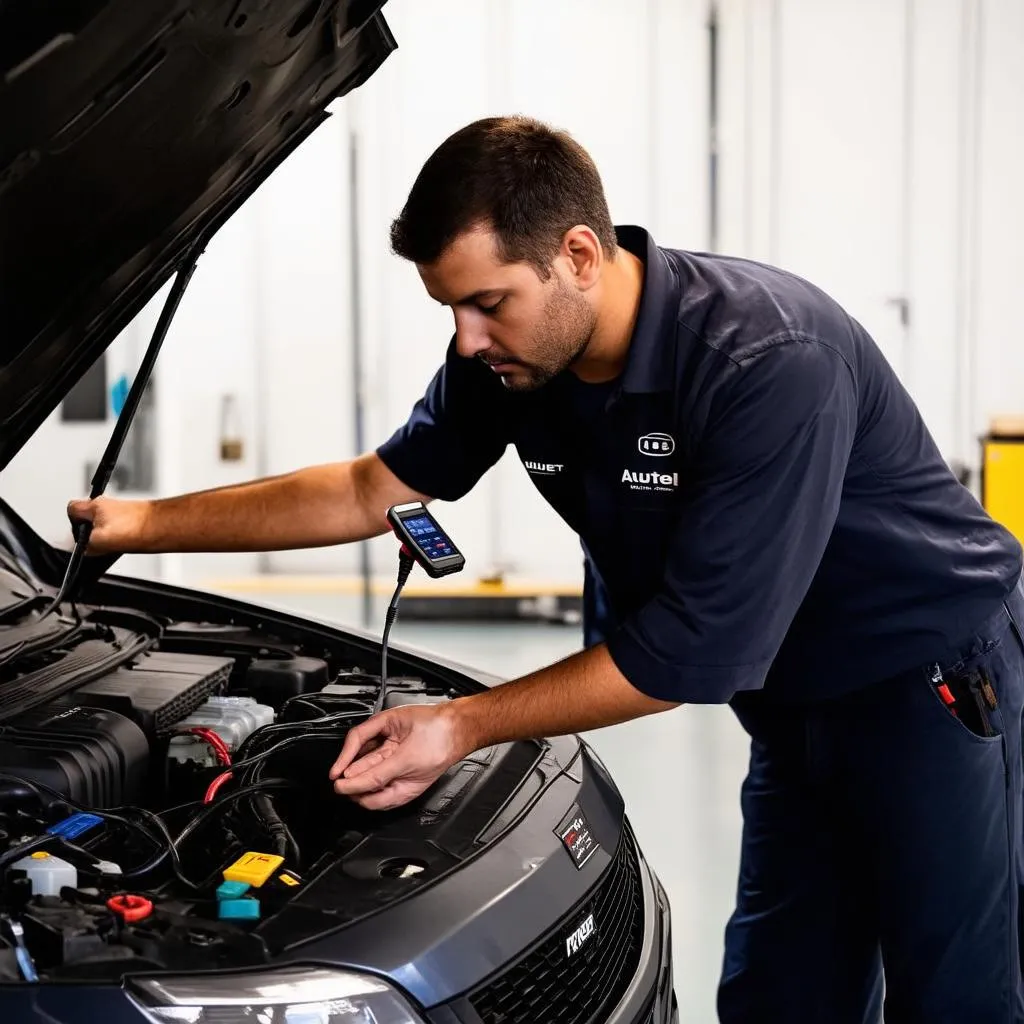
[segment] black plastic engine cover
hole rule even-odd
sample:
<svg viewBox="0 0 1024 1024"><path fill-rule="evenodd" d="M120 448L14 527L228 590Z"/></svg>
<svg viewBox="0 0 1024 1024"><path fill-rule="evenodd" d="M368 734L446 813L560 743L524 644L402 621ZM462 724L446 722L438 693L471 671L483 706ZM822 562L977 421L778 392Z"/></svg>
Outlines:
<svg viewBox="0 0 1024 1024"><path fill-rule="evenodd" d="M101 808L134 803L141 797L147 777L150 749L146 736L136 724L118 713L104 709L80 706L69 698L63 698L45 708L26 713L0 730L0 769L46 785L79 802ZM0 794L17 790L17 785L0 776Z"/></svg>

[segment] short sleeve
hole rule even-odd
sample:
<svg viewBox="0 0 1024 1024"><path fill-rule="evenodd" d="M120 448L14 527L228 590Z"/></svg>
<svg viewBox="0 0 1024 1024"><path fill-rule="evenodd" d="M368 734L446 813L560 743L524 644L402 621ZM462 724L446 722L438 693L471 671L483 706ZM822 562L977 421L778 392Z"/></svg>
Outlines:
<svg viewBox="0 0 1024 1024"><path fill-rule="evenodd" d="M660 591L609 636L608 649L618 668L637 689L655 698L677 702L718 703L728 701L736 691L760 688L816 573L835 524L857 421L856 385L851 368L837 352L816 341L786 341L735 367L713 402L708 429L698 448L691 492L677 522Z"/></svg>
<svg viewBox="0 0 1024 1024"><path fill-rule="evenodd" d="M511 414L509 397L499 378L480 361L460 357L452 340L444 364L433 377L422 398L417 401L407 421L386 441L376 449L376 454L401 481L419 493L443 500L455 500L468 493L489 468L499 460L511 439Z"/></svg>

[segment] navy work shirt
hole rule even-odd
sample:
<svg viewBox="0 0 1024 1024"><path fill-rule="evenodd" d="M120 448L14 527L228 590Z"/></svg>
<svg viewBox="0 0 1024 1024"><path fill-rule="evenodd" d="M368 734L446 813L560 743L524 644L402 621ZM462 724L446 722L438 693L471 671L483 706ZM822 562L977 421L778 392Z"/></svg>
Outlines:
<svg viewBox="0 0 1024 1024"><path fill-rule="evenodd" d="M614 623L606 642L615 664L636 689L658 699L702 703L727 702L739 691L764 689L764 697L800 701L838 695L945 657L996 611L1021 574L1021 547L952 475L904 388L866 331L823 292L792 274L747 260L661 248L640 228L617 228L620 243L645 262L643 294L625 369L617 382L593 392L568 371L532 393L511 393L482 361L458 357L454 346L405 424L377 452L405 484L434 498L457 500L514 444L536 487L580 537L605 590Z"/></svg>

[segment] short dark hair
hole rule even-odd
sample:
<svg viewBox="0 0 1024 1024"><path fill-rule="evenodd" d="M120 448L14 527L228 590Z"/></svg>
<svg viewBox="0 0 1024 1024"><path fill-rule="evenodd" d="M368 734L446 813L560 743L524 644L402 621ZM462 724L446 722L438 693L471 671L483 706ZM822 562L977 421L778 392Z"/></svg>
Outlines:
<svg viewBox="0 0 1024 1024"><path fill-rule="evenodd" d="M391 242L394 253L417 264L433 264L460 233L479 225L489 226L496 235L499 258L504 262L529 262L544 279L566 232L580 223L592 228L609 258L616 254L616 236L599 174L590 154L567 133L525 116L505 116L477 120L448 137L427 160L413 185L404 208L391 225Z"/></svg>

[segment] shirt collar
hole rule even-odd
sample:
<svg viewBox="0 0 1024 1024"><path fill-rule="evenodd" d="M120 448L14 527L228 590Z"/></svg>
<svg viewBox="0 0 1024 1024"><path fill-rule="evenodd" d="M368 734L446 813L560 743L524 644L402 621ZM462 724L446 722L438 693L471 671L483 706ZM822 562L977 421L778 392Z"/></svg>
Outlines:
<svg viewBox="0 0 1024 1024"><path fill-rule="evenodd" d="M634 394L663 392L674 389L674 325L678 316L680 301L680 285L678 277L664 252L658 247L649 232L639 226L615 226L618 244L640 258L644 264L644 282L638 314L630 341L626 365L621 378L621 391Z"/></svg>

